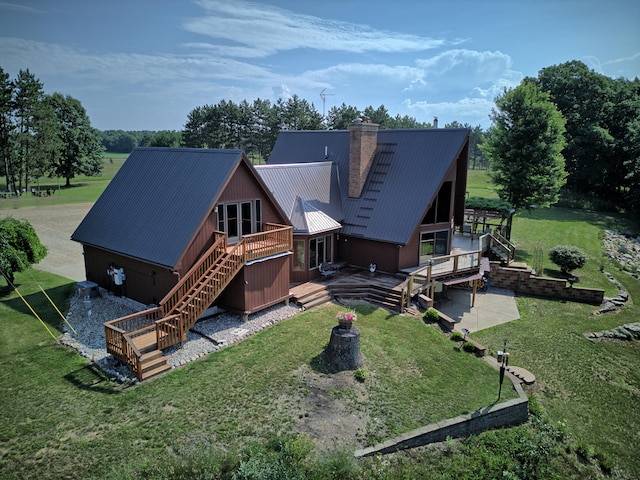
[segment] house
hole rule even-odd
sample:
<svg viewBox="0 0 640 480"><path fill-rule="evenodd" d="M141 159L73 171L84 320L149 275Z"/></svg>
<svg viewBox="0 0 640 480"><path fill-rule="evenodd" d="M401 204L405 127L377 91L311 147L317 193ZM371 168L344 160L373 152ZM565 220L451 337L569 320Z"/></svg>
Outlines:
<svg viewBox="0 0 640 480"><path fill-rule="evenodd" d="M137 148L131 154L70 238L82 244L87 280L146 304L160 304L163 298L182 281L223 233L227 249L245 239L255 246L258 234L277 224L290 233L289 221L241 150L190 149L180 148ZM217 299L218 304L232 310L247 314L286 300L289 294L290 242L286 238L280 252L249 260ZM109 274L113 270L123 271L125 280L121 282Z"/></svg>
<svg viewBox="0 0 640 480"><path fill-rule="evenodd" d="M247 315L290 298L290 282L303 282L319 276L321 266L338 262L366 268L374 262L379 270L392 273L407 272L451 251L454 227L463 223L469 135L468 129L379 130L376 124L358 123L343 131L319 131L281 132L267 166L253 167L241 150L136 148L71 237L83 245L87 281L150 305L147 310L105 323L107 351L128 365L141 381L169 369L161 350L186 340L186 333L212 304Z"/></svg>
<svg viewBox="0 0 640 480"><path fill-rule="evenodd" d="M349 130L295 131L281 131L266 167L257 167L258 172L294 225L294 250L291 278L296 281L306 281L319 276L319 267L324 262L339 261L364 268L374 263L378 270L391 273L410 271L428 263L433 257L447 255L451 251L454 228L463 225L469 141L469 129L426 129L380 130L376 124L361 122L352 125Z"/></svg>

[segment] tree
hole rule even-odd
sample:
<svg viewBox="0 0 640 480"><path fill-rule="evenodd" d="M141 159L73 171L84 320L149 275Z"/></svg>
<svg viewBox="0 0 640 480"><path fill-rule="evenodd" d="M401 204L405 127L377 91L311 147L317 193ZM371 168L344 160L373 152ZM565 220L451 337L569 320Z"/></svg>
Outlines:
<svg viewBox="0 0 640 480"><path fill-rule="evenodd" d="M13 157L12 135L15 127L13 122L12 109L13 85L8 74L0 66L0 159L2 162L2 170L5 177L6 185L6 191L10 190Z"/></svg>
<svg viewBox="0 0 640 480"><path fill-rule="evenodd" d="M551 98L566 119L566 135L567 144L563 154L566 160L566 169L568 173L567 189L586 195L608 200L623 208L629 207L632 187L629 169L633 147L627 142L633 137L628 134L636 121L640 120L640 80L612 79L589 69L583 62L572 61L542 69L535 81L542 91L549 92Z"/></svg>
<svg viewBox="0 0 640 480"><path fill-rule="evenodd" d="M327 116L327 128L334 130L345 130L349 128L349 125L353 123L355 119L362 116L361 112L356 107L348 106L343 102L339 107L334 106L329 109Z"/></svg>
<svg viewBox="0 0 640 480"><path fill-rule="evenodd" d="M30 268L32 264L36 264L46 256L47 252L46 247L42 245L32 225L27 221L23 221L17 220L11 217L0 218L0 268L10 288L14 283L14 274Z"/></svg>
<svg viewBox="0 0 640 480"><path fill-rule="evenodd" d="M547 206L557 202L559 195L559 191L566 181L566 173L564 167L564 160L561 153L564 146L565 122L561 114L549 98L549 94L541 92L531 81L524 81L518 87L504 91L502 95L496 98L496 105L491 114L492 125L485 143L481 145L481 150L490 159L492 171L491 178L495 184L500 198L512 204L516 210L538 206Z"/></svg>
<svg viewBox="0 0 640 480"><path fill-rule="evenodd" d="M70 96L65 96L59 93L55 93L47 99L53 111L59 126L59 136L62 143L62 149L58 162L52 167L52 173L66 179L66 186L70 186L71 179L78 175L92 176L101 173L104 148L101 143L98 131L92 127L85 110L77 99Z"/></svg>
<svg viewBox="0 0 640 480"><path fill-rule="evenodd" d="M20 70L17 78L13 83L13 98L14 114L17 120L18 165L17 172L12 172L12 178L14 182L13 188L16 192L24 189L28 190L29 184L31 159L30 152L34 145L36 137L36 124L38 112L44 96L43 85L28 69L26 71ZM17 186L15 183L17 173Z"/></svg>

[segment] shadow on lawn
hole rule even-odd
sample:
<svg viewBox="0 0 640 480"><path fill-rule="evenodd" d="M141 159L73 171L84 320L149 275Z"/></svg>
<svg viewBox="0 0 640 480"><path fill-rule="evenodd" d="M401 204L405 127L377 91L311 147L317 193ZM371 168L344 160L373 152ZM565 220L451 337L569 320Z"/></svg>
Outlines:
<svg viewBox="0 0 640 480"><path fill-rule="evenodd" d="M102 371L93 364L90 364L67 374L63 378L76 387L83 390L106 394L116 394L120 392L114 388Z"/></svg>
<svg viewBox="0 0 640 480"><path fill-rule="evenodd" d="M7 299L14 291L8 287L0 288L0 297L4 305L17 313L33 317L32 308L44 323L53 330L59 331L60 326L62 319L56 308L63 313L66 309L65 300L59 299L66 299L72 290L73 283L70 283L46 290L47 295L55 303L55 308L44 293L40 290L34 291L35 287L29 284L20 284L16 285L18 292L23 296L17 295L12 298ZM25 294L23 290L28 290L32 293Z"/></svg>

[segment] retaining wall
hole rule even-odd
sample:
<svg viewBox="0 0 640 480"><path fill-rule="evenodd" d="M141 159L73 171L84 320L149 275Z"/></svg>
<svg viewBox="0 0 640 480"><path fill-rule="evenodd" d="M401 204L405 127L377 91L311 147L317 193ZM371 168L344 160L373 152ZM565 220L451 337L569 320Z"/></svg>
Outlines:
<svg viewBox="0 0 640 480"><path fill-rule="evenodd" d="M534 275L530 267L526 266L522 268L510 267L503 267L497 262L492 262L490 278L491 286L511 290L518 294L522 294L541 297L554 298L596 305L600 305L604 299L604 290L598 289L578 287L569 285L566 280L546 277L541 277Z"/></svg>
<svg viewBox="0 0 640 480"><path fill-rule="evenodd" d="M358 450L354 454L356 458L380 454L390 453L405 449L426 445L432 443L444 441L448 438L456 438L479 434L487 430L522 424L528 420L528 399L517 380L506 372L505 379L509 379L518 394L518 398L499 403L471 413L433 423L373 446Z"/></svg>

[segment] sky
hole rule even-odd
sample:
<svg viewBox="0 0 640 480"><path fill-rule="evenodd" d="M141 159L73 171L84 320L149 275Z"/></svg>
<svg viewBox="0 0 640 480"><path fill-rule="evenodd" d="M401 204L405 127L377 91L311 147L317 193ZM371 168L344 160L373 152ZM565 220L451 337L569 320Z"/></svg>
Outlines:
<svg viewBox="0 0 640 480"><path fill-rule="evenodd" d="M273 102L296 95L314 104L320 114L344 103L362 109L383 105L391 115L411 116L424 123L438 117L440 126L455 121L488 128L495 97L546 67L578 59L597 72L613 78L640 78L640 3L636 0L406 0L269 0L261 2L225 0L0 0L0 67L14 79L20 70L30 70L44 85L45 93L59 92L77 98L85 108L93 126L100 130L182 130L192 109L226 100L237 103L261 98Z"/></svg>

